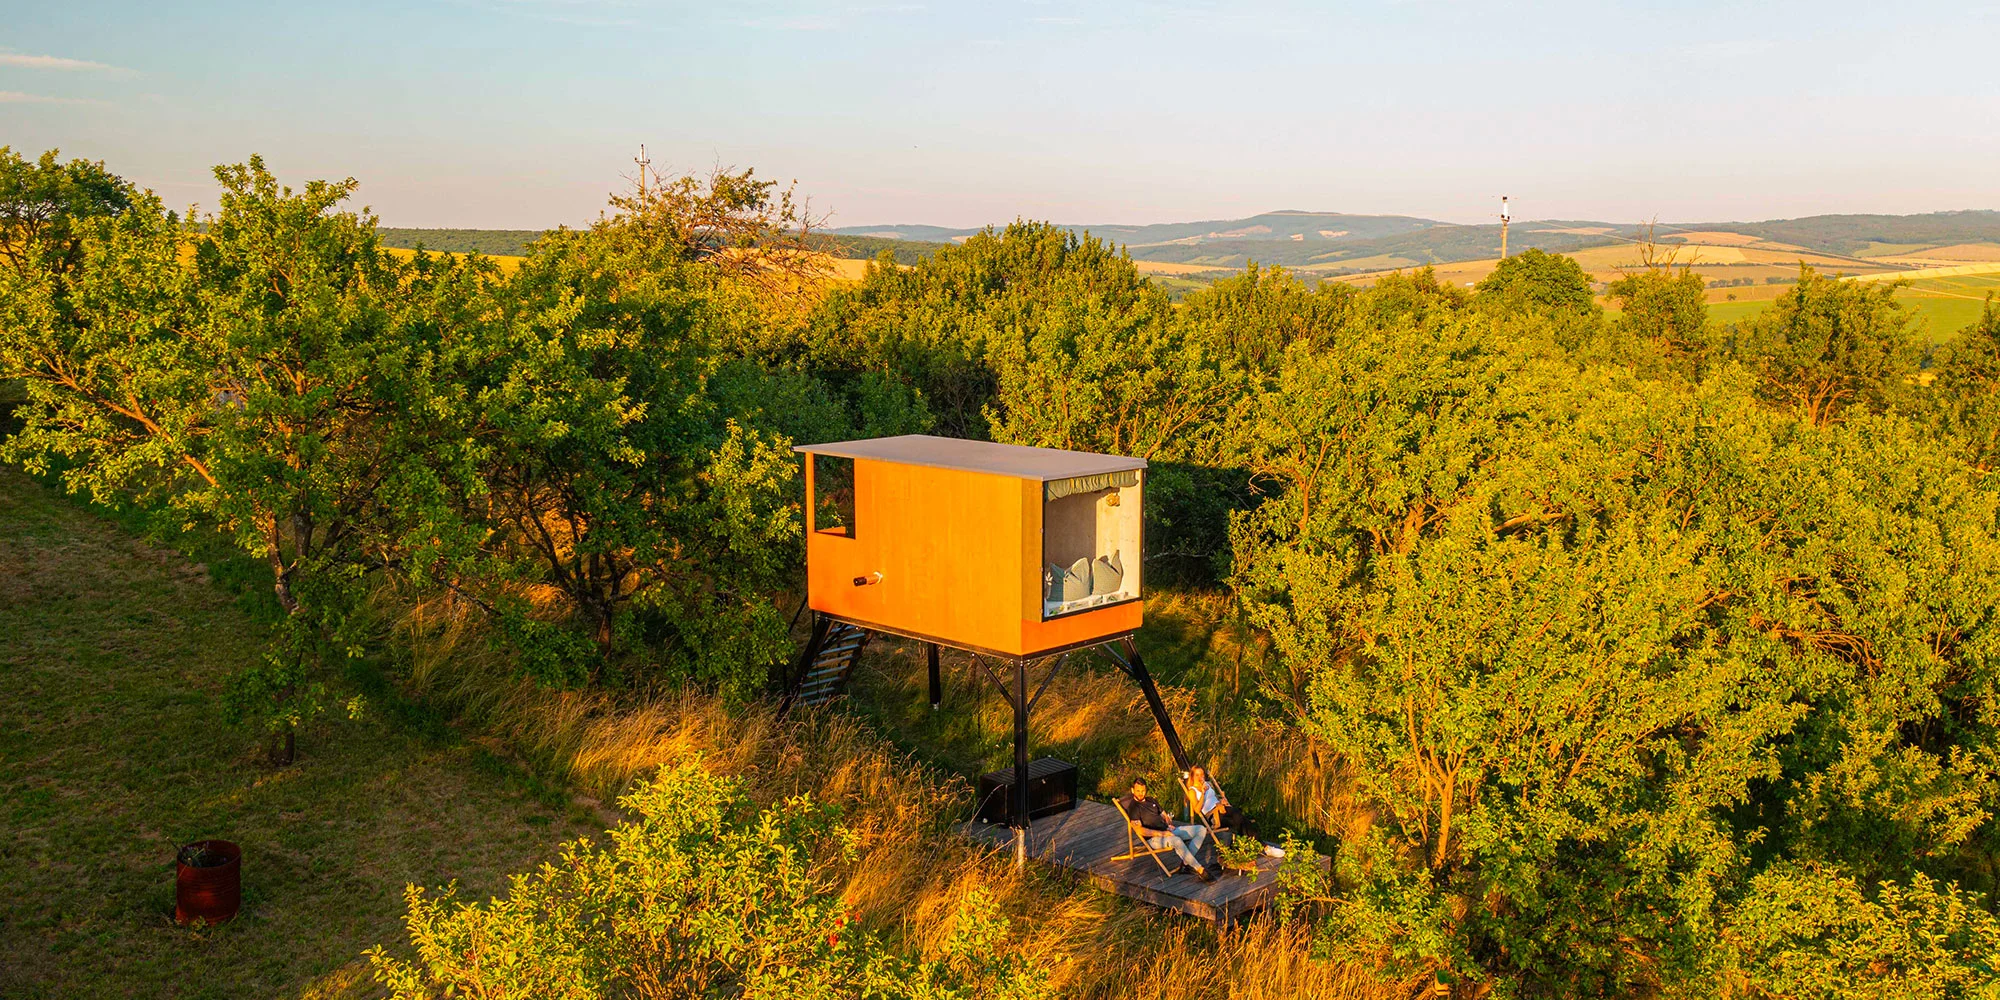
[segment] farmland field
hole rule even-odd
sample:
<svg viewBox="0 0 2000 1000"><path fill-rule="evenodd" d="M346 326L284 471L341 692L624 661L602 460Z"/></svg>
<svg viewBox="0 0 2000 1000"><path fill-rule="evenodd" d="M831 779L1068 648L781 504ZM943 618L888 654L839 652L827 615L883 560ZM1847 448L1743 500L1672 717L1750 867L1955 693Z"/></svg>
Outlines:
<svg viewBox="0 0 2000 1000"><path fill-rule="evenodd" d="M2000 270L1991 273L1919 279L1896 292L1896 300L1915 312L1921 321L1920 338L1935 342L1946 339L1978 319L1983 308L1986 294L1993 293L2000 298ZM1717 322L1732 322L1751 318L1766 309L1789 286L1764 286L1760 287L1710 290L1710 317ZM1735 300L1726 298L1733 293Z"/></svg>
<svg viewBox="0 0 2000 1000"><path fill-rule="evenodd" d="M512 272L520 267L526 257L511 255L486 255L486 259L490 260L497 264L503 274ZM417 250L404 248L385 247L388 253L406 260L415 257ZM450 251L433 251L433 253L444 253Z"/></svg>
<svg viewBox="0 0 2000 1000"><path fill-rule="evenodd" d="M1707 289L1711 319L1724 323L1740 321L1759 314L1791 288L1801 262L1823 272L1867 277L1871 280L1897 280L1902 269L1883 257L1881 265L1793 248L1783 248L1735 234L1688 233L1691 242L1661 245L1708 282L1744 281ZM1976 261L1989 244L1972 244L1926 250L1919 245L1887 247L1896 252L1954 253L1964 260L1924 260L1932 266L1981 268L1976 274L1919 275L1896 293L1897 300L1916 312L1922 325L1918 336L1932 342L1945 339L1979 318L1987 292L2000 293L2000 266L1985 271ZM1638 248L1631 244L1582 250L1569 254L1598 282L1607 283L1644 266ZM1432 265L1441 282L1468 288L1492 272L1498 260L1491 259ZM1393 269L1331 277L1325 279L1361 286L1370 285ZM1715 242L1693 242L1693 238L1712 238Z"/></svg>

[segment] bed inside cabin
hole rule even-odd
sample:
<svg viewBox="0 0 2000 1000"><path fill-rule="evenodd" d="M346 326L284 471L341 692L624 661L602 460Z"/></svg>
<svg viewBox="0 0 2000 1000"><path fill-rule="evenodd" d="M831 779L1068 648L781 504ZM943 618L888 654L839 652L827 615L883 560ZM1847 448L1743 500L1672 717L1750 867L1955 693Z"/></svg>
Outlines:
<svg viewBox="0 0 2000 1000"><path fill-rule="evenodd" d="M1138 599L1141 592L1142 559L1141 544L1142 518L1141 471L1125 471L1044 482L1042 591L1044 619Z"/></svg>

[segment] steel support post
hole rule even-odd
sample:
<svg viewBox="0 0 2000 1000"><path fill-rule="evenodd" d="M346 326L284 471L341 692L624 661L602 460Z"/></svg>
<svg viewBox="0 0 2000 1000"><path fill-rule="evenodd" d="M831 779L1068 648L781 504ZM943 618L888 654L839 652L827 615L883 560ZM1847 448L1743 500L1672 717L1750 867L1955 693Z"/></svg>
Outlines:
<svg viewBox="0 0 2000 1000"><path fill-rule="evenodd" d="M1189 771L1191 766L1190 760L1170 719L1165 706L1132 638L1126 637L1120 640L1128 656L1129 671L1136 683L1140 686L1178 768L1183 772Z"/></svg>
<svg viewBox="0 0 2000 1000"><path fill-rule="evenodd" d="M940 655L939 646L933 642L925 642L925 647L928 663L929 698L931 709L936 710L941 707L942 695L942 685L940 669Z"/></svg>
<svg viewBox="0 0 2000 1000"><path fill-rule="evenodd" d="M1013 703L1014 711L1014 779L1011 791L1012 802L1011 819L1014 830L1014 851L1016 868L1025 867L1028 853L1029 826L1028 753L1028 696L1026 686L1026 661L1017 658L1013 661L1014 671Z"/></svg>

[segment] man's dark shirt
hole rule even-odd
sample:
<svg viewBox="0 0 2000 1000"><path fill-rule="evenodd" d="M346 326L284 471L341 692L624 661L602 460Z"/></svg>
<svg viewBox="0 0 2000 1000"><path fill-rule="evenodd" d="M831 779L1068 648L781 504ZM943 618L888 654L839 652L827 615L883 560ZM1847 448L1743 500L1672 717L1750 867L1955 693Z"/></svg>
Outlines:
<svg viewBox="0 0 2000 1000"><path fill-rule="evenodd" d="M1149 797L1143 800L1137 800L1130 794L1119 800L1127 815L1146 830L1169 831L1172 827L1155 799Z"/></svg>

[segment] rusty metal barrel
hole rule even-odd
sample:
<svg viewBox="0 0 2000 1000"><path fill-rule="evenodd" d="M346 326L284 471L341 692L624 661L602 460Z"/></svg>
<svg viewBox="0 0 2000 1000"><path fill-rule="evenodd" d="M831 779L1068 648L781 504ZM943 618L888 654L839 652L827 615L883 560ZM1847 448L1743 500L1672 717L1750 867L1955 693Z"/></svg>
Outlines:
<svg viewBox="0 0 2000 1000"><path fill-rule="evenodd" d="M241 851L236 843L220 840L203 840L183 846L177 858L175 920L185 925L199 919L208 924L216 924L229 920L237 914L241 900Z"/></svg>

